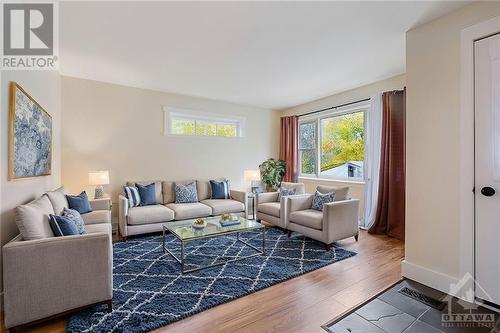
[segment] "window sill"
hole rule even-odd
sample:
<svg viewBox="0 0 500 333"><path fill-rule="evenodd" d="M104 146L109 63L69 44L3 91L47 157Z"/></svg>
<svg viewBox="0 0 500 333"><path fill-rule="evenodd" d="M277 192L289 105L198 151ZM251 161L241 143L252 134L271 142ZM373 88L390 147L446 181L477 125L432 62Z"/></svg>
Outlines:
<svg viewBox="0 0 500 333"><path fill-rule="evenodd" d="M299 176L299 181L303 180L310 181L328 182L335 183L342 183L352 185L364 186L366 183L365 181L347 180L343 180L326 178L310 177L304 176Z"/></svg>

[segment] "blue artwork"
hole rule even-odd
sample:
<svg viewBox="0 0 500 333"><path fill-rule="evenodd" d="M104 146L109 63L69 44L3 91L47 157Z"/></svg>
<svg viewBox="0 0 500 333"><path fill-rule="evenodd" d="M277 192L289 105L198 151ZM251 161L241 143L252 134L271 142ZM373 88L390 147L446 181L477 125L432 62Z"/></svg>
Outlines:
<svg viewBox="0 0 500 333"><path fill-rule="evenodd" d="M52 136L52 120L50 115L17 84L11 82L11 100L10 123L11 136L9 165L10 179L41 176L51 174Z"/></svg>

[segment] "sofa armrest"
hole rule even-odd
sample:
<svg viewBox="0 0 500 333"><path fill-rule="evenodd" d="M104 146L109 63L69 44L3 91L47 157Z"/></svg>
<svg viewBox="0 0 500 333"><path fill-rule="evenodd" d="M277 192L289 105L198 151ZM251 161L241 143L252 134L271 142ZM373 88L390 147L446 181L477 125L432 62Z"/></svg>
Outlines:
<svg viewBox="0 0 500 333"><path fill-rule="evenodd" d="M110 198L102 198L98 199L95 199L89 200L90 205L93 211L94 210L110 210L111 208L112 203Z"/></svg>
<svg viewBox="0 0 500 333"><path fill-rule="evenodd" d="M287 214L296 211L310 209L312 205L313 195L311 194L300 194L302 195L298 195L288 196L286 197L287 203Z"/></svg>
<svg viewBox="0 0 500 333"><path fill-rule="evenodd" d="M328 243L354 236L359 233L359 199L351 199L349 200L337 201L335 202L324 204L323 211L323 228L328 238Z"/></svg>
<svg viewBox="0 0 500 333"><path fill-rule="evenodd" d="M247 193L243 191L234 190L230 190L230 195L231 199L241 202L246 205L247 203Z"/></svg>
<svg viewBox="0 0 500 333"><path fill-rule="evenodd" d="M12 327L43 318L83 306L112 299L112 245L110 235L104 232L74 236L54 237L44 239L25 241L12 241L3 246L3 257L5 326Z"/></svg>
<svg viewBox="0 0 500 333"><path fill-rule="evenodd" d="M257 206L262 203L271 202L277 202L278 200L279 193L277 192L265 192L263 193L257 193L256 196L256 204Z"/></svg>
<svg viewBox="0 0 500 333"><path fill-rule="evenodd" d="M118 204L118 217L119 231L121 236L123 237L127 237L128 233L127 232L127 219L128 211L129 207L128 200L125 196L121 195L119 195Z"/></svg>

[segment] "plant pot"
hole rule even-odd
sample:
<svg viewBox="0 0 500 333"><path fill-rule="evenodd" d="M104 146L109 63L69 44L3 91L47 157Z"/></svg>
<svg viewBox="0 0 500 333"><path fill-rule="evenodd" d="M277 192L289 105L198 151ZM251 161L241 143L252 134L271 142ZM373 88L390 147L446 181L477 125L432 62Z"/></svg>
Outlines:
<svg viewBox="0 0 500 333"><path fill-rule="evenodd" d="M270 186L266 186L266 191L269 192L276 192L277 190L277 188Z"/></svg>

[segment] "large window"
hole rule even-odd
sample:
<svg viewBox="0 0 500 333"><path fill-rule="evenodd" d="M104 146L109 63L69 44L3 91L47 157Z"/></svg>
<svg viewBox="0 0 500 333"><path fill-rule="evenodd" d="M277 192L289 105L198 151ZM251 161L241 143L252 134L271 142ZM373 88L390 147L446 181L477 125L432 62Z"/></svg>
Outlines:
<svg viewBox="0 0 500 333"><path fill-rule="evenodd" d="M301 170L300 171L302 176L315 176L324 178L341 179L364 180L364 172L365 124L364 117L366 107L357 107L356 109L336 111L315 117L302 120L299 125L299 149Z"/></svg>
<svg viewBox="0 0 500 333"><path fill-rule="evenodd" d="M172 135L195 136L228 137L239 137L243 136L243 119L235 118L226 118L212 115L174 112L170 111L166 111L166 133Z"/></svg>

